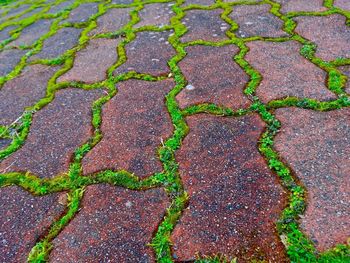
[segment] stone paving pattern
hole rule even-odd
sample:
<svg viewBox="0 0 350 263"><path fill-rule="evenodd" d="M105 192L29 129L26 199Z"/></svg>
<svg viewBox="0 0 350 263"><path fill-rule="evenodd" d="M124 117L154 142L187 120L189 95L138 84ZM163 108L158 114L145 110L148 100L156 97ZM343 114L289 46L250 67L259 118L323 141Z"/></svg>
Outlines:
<svg viewBox="0 0 350 263"><path fill-rule="evenodd" d="M76 0L21 0L0 7L0 262L237 262L350 262L350 44L350 0Z"/></svg>

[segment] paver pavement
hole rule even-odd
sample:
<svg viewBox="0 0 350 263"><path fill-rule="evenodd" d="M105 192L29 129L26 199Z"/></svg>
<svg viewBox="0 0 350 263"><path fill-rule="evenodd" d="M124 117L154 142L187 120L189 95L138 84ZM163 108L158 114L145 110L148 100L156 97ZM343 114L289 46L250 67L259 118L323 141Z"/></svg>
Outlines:
<svg viewBox="0 0 350 263"><path fill-rule="evenodd" d="M350 3L346 0L51 0L22 0L0 5L0 262L308 262L350 262L350 97Z"/></svg>

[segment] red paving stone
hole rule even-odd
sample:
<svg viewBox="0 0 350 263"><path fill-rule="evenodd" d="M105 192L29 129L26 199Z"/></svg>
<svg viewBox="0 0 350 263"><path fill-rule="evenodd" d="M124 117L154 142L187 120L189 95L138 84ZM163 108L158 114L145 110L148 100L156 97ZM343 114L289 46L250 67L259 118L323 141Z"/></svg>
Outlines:
<svg viewBox="0 0 350 263"><path fill-rule="evenodd" d="M346 75L348 79L345 87L345 91L350 94L350 66L346 66L338 68L340 69L342 73Z"/></svg>
<svg viewBox="0 0 350 263"><path fill-rule="evenodd" d="M225 33L230 27L225 21L221 19L220 15L222 14L223 10L221 9L215 9L213 10L191 10L187 11L185 16L182 20L182 23L187 27L188 31L181 38L181 42L188 42L198 40L212 41L216 41L229 40Z"/></svg>
<svg viewBox="0 0 350 263"><path fill-rule="evenodd" d="M136 39L125 47L127 56L127 61L116 69L114 72L114 76L125 72L134 71L138 73L143 73L152 75L156 76L161 75L167 75L171 72L167 63L176 53L173 48L167 40L173 31L167 31L163 32L143 32L137 33Z"/></svg>
<svg viewBox="0 0 350 263"><path fill-rule="evenodd" d="M137 28L145 26L151 26L162 27L170 24L170 18L175 15L174 14L171 7L174 3L159 3L155 4L151 4L145 5L143 9L138 12L140 20L134 27Z"/></svg>
<svg viewBox="0 0 350 263"><path fill-rule="evenodd" d="M316 56L317 56L324 60L328 61L333 60L340 57L350 58L350 28L345 25L346 19L344 16L336 14L325 17L323 16L316 17L318 16L310 17L306 16L294 18L298 25L294 31L317 44Z"/></svg>
<svg viewBox="0 0 350 263"><path fill-rule="evenodd" d="M58 82L69 81L78 81L86 83L92 83L102 81L107 78L107 69L117 62L117 45L120 43L121 39L92 39L86 48L78 52L75 57L73 68L66 73L58 79Z"/></svg>
<svg viewBox="0 0 350 263"><path fill-rule="evenodd" d="M237 54L239 50L236 46L232 45L228 46L216 47L202 46L193 46L186 48L187 56L178 64L189 84L178 94L176 98L182 108L186 107L190 105L209 102L236 109L241 108L247 108L250 103L248 99L243 93L244 88L249 79L248 75L243 71L233 59L233 56Z"/></svg>
<svg viewBox="0 0 350 263"><path fill-rule="evenodd" d="M272 37L279 37L288 36L288 34L282 30L283 26L283 21L270 13L271 6L266 4L267 5L245 5L234 7L232 12L229 16L240 26L236 34L240 37L249 37L253 36Z"/></svg>
<svg viewBox="0 0 350 263"><path fill-rule="evenodd" d="M223 118L206 115L190 116L187 121L190 128L190 132L183 142L182 148L178 151L176 158L180 165L180 173L186 190L190 197L189 206L185 211L175 229L172 236L173 252L178 260L182 261L193 260L197 254L208 255L220 253L230 258L237 256L241 262L248 262L248 259L265 259L271 262L286 262L283 246L277 235L274 223L278 218L286 203L286 196L276 177L268 168L257 148L257 142L264 128L264 124L257 115L250 115L239 118Z"/></svg>
<svg viewBox="0 0 350 263"><path fill-rule="evenodd" d="M116 96L107 103L103 108L102 123L101 130L104 136L101 142L94 147L86 156L83 160L83 168L84 174L87 174L107 169L119 170L123 169L131 172L138 176L143 177L162 171L162 166L157 155L157 149L161 144L162 138L164 141L172 134L172 124L164 103L164 97L175 85L172 80L167 80L156 82L151 82L136 80L129 80L116 85L119 91Z"/></svg>
<svg viewBox="0 0 350 263"><path fill-rule="evenodd" d="M143 192L135 192L112 186L104 185L88 186L82 201L81 209L72 221L58 236L53 242L54 248L50 256L50 262L74 263L91 262L155 262L152 249L148 245L151 241L153 234L164 215L165 211L169 204L168 199L164 191L157 189L150 190Z"/></svg>
<svg viewBox="0 0 350 263"><path fill-rule="evenodd" d="M0 246L0 261L3 262L10 263L27 262L27 258L29 253L39 238L43 237L49 229L50 225L62 215L66 206L59 203L59 198L67 194L64 193L56 194L40 197L35 197L18 187L10 187L0 188Z"/></svg>
<svg viewBox="0 0 350 263"><path fill-rule="evenodd" d="M275 2L280 3L282 8L279 10L283 13L292 12L298 12L302 11L309 12L319 12L327 10L327 8L323 7L323 0L275 0Z"/></svg>
<svg viewBox="0 0 350 263"><path fill-rule="evenodd" d="M350 1L346 0L334 0L333 6L334 5L336 7L338 7L343 9L347 11L350 11Z"/></svg>
<svg viewBox="0 0 350 263"><path fill-rule="evenodd" d="M57 92L55 100L34 115L29 135L24 146L12 155L0 163L0 171L29 171L42 178L52 177L60 173L67 172L69 167L69 163L75 149L87 141L92 134L91 121L91 109L93 101L97 100L104 93L99 90L88 91L79 89L66 89Z"/></svg>
<svg viewBox="0 0 350 263"><path fill-rule="evenodd" d="M297 42L293 41L277 43L271 42L255 41L247 44L250 50L245 59L257 70L261 73L263 79L257 89L257 94L264 104L271 100L284 98L290 96L294 96L300 98L306 97L323 101L326 100L336 99L335 95L329 91L325 85L327 75L326 72L316 66L298 53L302 45Z"/></svg>
<svg viewBox="0 0 350 263"><path fill-rule="evenodd" d="M21 50L13 49L11 50L5 50L1 52L0 53L0 62L1 60L0 67L0 76L3 76L9 74L15 67L20 61L23 56L24 56L26 52L25 50Z"/></svg>
<svg viewBox="0 0 350 263"><path fill-rule="evenodd" d="M275 147L281 156L290 166L294 171L297 177L300 178L308 191L306 211L301 219L301 227L305 232L315 243L317 249L323 251L334 246L338 243L345 243L350 234L350 223L349 219L350 213L348 205L350 201L350 182L349 178L350 168L349 162L350 148L350 123L349 118L350 108L328 112L317 112L309 110L290 108L287 109L280 109L276 111L276 115L282 124L281 132L275 137Z"/></svg>
<svg viewBox="0 0 350 263"><path fill-rule="evenodd" d="M41 98L45 97L46 93L47 83L52 76L60 67L51 67L40 65L33 65L24 69L20 75L13 79L7 82L0 90L0 106L1 110L0 125L8 125L12 123L21 116L25 108L33 105Z"/></svg>

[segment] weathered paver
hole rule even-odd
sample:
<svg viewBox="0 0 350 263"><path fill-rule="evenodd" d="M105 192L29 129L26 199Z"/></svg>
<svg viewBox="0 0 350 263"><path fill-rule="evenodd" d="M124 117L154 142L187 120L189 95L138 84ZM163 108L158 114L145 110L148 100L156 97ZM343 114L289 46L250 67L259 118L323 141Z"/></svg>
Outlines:
<svg viewBox="0 0 350 263"><path fill-rule="evenodd" d="M7 26L6 28L0 31L0 42L1 42L11 37L10 32L14 30L15 28L16 30L16 26Z"/></svg>
<svg viewBox="0 0 350 263"><path fill-rule="evenodd" d="M309 17L305 16L294 18L297 23L296 32L306 38L316 43L317 45L316 55L322 59L328 61L333 60L340 57L350 58L350 47L348 43L350 42L350 28L345 25L346 19L344 16L336 14L332 15L326 16L317 16Z"/></svg>
<svg viewBox="0 0 350 263"><path fill-rule="evenodd" d="M120 66L114 71L114 75L125 73L130 71L134 71L138 73L150 74L155 76L162 75L168 75L170 71L168 64L167 65L168 60L176 54L175 50L173 48L167 40L173 31L156 32L150 31L152 32L141 32L137 34L136 39L129 44L127 44L125 48L126 50L127 59L125 63ZM148 52L144 52L145 49Z"/></svg>
<svg viewBox="0 0 350 263"><path fill-rule="evenodd" d="M280 3L281 7L280 11L283 13L292 12L298 12L302 11L309 12L318 12L327 10L327 8L323 7L323 1L321 0L275 0L275 2Z"/></svg>
<svg viewBox="0 0 350 263"><path fill-rule="evenodd" d="M24 111L25 107L33 106L39 99L44 98L46 94L47 82L58 69L58 67L51 67L40 65L33 65L24 69L20 75L13 79L7 82L0 90L0 106L1 110L0 125L8 125L12 123L20 117Z"/></svg>
<svg viewBox="0 0 350 263"><path fill-rule="evenodd" d="M287 262L282 244L277 235L274 224L285 205L286 197L276 177L268 168L257 148L257 141L264 128L264 124L257 115L251 115L240 118L222 118L205 115L190 116L187 121L190 128L190 132L183 142L182 148L178 152L176 158L180 166L180 173L186 189L190 196L189 206L185 211L175 229L172 236L173 252L178 260L183 261L193 260L197 254L202 255L223 254L230 258L237 257L241 260L255 259L260 260L267 259L273 262Z"/></svg>
<svg viewBox="0 0 350 263"><path fill-rule="evenodd" d="M248 75L234 62L233 58L239 51L238 47L232 45L220 47L201 46L193 46L186 48L187 56L178 64L189 84L176 96L179 104L182 108L195 104L204 103L213 103L236 109L243 108L247 108L250 104L248 99L243 92L245 86L249 79Z"/></svg>
<svg viewBox="0 0 350 263"><path fill-rule="evenodd" d="M15 67L20 61L22 57L26 54L26 51L25 50L21 50L13 49L11 50L5 50L1 52L0 53L0 62L1 60L0 67L0 76L3 76L9 74Z"/></svg>
<svg viewBox="0 0 350 263"><path fill-rule="evenodd" d="M349 163L350 147L350 122L349 118L350 108L328 112L315 112L310 110L291 108L281 109L276 111L276 117L282 122L282 127L281 132L275 137L275 147L278 152L294 171L296 175L302 182L308 191L308 203L306 211L301 220L301 227L314 242L317 249L323 251L334 246L338 243L345 243L349 236L350 230L349 211L350 193L349 189L350 183L349 177L350 167Z"/></svg>
<svg viewBox="0 0 350 263"><path fill-rule="evenodd" d="M86 83L92 83L102 81L108 77L106 73L107 69L117 62L117 45L120 43L121 39L94 39L89 42L87 47L77 53L74 62L73 68L66 73L57 80L58 82L69 81L78 81Z"/></svg>
<svg viewBox="0 0 350 263"><path fill-rule="evenodd" d="M181 42L188 42L198 40L212 41L216 41L227 40L228 38L225 33L229 28L229 25L225 21L221 19L220 15L222 14L223 10L221 9L215 9L213 10L191 10L187 11L185 16L182 20L182 23L187 26L188 31L181 38Z"/></svg>
<svg viewBox="0 0 350 263"><path fill-rule="evenodd" d="M60 217L63 213L65 208L65 204L60 204L59 199L66 194L65 193L53 194L41 197L35 197L18 187L10 187L0 188L0 241L0 261L9 263L26 262L29 253L39 238L43 236L47 231L52 223Z"/></svg>
<svg viewBox="0 0 350 263"><path fill-rule="evenodd" d="M156 4L150 4L146 5L143 9L139 11L139 13L140 21L134 26L137 28L145 26L151 26L162 27L170 24L170 19L174 14L174 13L171 8L171 6L175 3L158 3Z"/></svg>
<svg viewBox="0 0 350 263"><path fill-rule="evenodd" d="M240 26L236 34L240 37L249 37L253 36L272 37L279 37L288 36L288 34L282 30L284 22L278 18L270 13L271 6L266 4L267 5L245 5L234 7L233 11L229 16Z"/></svg>
<svg viewBox="0 0 350 263"><path fill-rule="evenodd" d="M169 204L168 199L164 191L157 189L141 192L137 192L106 185L88 186L82 201L81 210L68 226L63 230L53 242L54 248L50 257L50 262L65 262L63 263L77 262L155 262L152 250L148 245L151 241L153 233L163 216L166 208Z"/></svg>
<svg viewBox="0 0 350 263"><path fill-rule="evenodd" d="M334 6L341 8L345 10L350 11L350 2L346 0L334 0Z"/></svg>
<svg viewBox="0 0 350 263"><path fill-rule="evenodd" d="M135 1L133 0L112 0L111 3L114 4L131 4Z"/></svg>
<svg viewBox="0 0 350 263"><path fill-rule="evenodd" d="M265 103L271 100L280 99L290 96L294 96L300 98L310 98L320 100L327 100L336 99L335 95L326 88L325 84L327 75L326 72L316 66L299 54L301 46L298 42L292 41L277 43L271 42L255 41L247 44L250 50L245 58L253 67L259 71L263 78L256 92L260 99Z"/></svg>
<svg viewBox="0 0 350 263"><path fill-rule="evenodd" d="M193 4L207 6L211 5L215 3L215 0L187 0L183 5L185 6Z"/></svg>
<svg viewBox="0 0 350 263"><path fill-rule="evenodd" d="M92 133L91 122L91 112L92 102L98 99L104 93L99 90L87 91L79 89L67 89L57 92L54 100L43 109L35 114L32 123L30 132L23 147L12 155L0 163L0 171L5 169L8 171L29 171L42 178L47 178L52 177L60 173L67 172L69 167L69 163L72 157L74 150L88 140Z"/></svg>
<svg viewBox="0 0 350 263"><path fill-rule="evenodd" d="M57 5L52 6L48 12L46 13L51 14L55 14L61 12L62 12L66 9L70 7L74 2L74 0L68 0L70 1L65 1L60 3Z"/></svg>
<svg viewBox="0 0 350 263"><path fill-rule="evenodd" d="M103 117L101 129L104 136L101 142L94 147L86 156L83 160L83 167L84 175L106 169L119 170L126 170L134 173L138 176L143 177L162 171L162 166L157 155L157 149L161 144L162 139L164 140L171 135L172 129L171 121L164 104L164 96L174 87L175 83L171 80L167 80L156 82L150 82L135 80L129 80L116 85L119 91L116 96L105 105L103 109Z"/></svg>
<svg viewBox="0 0 350 263"><path fill-rule="evenodd" d="M82 4L76 8L72 10L68 19L64 20L64 22L74 23L78 23L85 22L93 15L97 13L98 9L98 4L96 3L85 3L87 4Z"/></svg>
<svg viewBox="0 0 350 263"><path fill-rule="evenodd" d="M348 79L345 87L345 91L350 94L350 66L345 66L338 68L340 69L342 73L346 75Z"/></svg>

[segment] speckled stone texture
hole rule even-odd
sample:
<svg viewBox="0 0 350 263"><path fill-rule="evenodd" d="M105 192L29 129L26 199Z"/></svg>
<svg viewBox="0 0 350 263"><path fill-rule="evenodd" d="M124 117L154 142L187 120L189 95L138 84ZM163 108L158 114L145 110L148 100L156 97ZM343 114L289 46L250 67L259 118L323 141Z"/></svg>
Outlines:
<svg viewBox="0 0 350 263"><path fill-rule="evenodd" d="M49 11L46 13L51 14L55 14L61 12L62 12L66 9L70 7L74 2L74 0L69 0L71 1L65 1L51 7Z"/></svg>
<svg viewBox="0 0 350 263"><path fill-rule="evenodd" d="M162 27L170 24L170 19L174 14L174 13L171 8L171 6L175 3L158 3L154 4L149 4L144 6L144 7L139 13L140 21L133 27L137 28L145 26L149 26Z"/></svg>
<svg viewBox="0 0 350 263"><path fill-rule="evenodd" d="M93 101L97 100L104 93L100 90L87 91L79 89L66 89L57 92L54 100L48 105L40 111L35 114L31 126L30 132L23 147L6 159L0 163L0 171L5 169L8 171L29 171L42 178L52 177L60 173L67 172L69 167L69 163L76 148L86 142L92 134L91 119L91 109Z"/></svg>
<svg viewBox="0 0 350 263"><path fill-rule="evenodd" d="M342 73L346 75L348 79L345 87L345 91L350 94L350 66L345 66L338 68L340 69Z"/></svg>
<svg viewBox="0 0 350 263"><path fill-rule="evenodd" d="M213 103L236 109L242 108L246 108L251 104L243 92L245 86L249 79L248 75L240 68L233 58L239 51L238 47L232 45L219 47L201 46L192 46L186 48L187 55L179 64L180 68L189 84L178 94L176 98L182 108L192 105L202 103Z"/></svg>
<svg viewBox="0 0 350 263"><path fill-rule="evenodd" d="M65 193L53 194L41 197L35 197L18 187L12 186L14 187L8 187L0 188L0 261L3 262L10 263L27 262L28 255L35 243L49 230L50 225L62 215L66 205L59 202L60 198L65 196Z"/></svg>
<svg viewBox="0 0 350 263"><path fill-rule="evenodd" d="M0 53L0 62L1 60L0 67L0 76L3 76L9 74L21 60L21 58L25 55L26 51L24 50L10 49L12 50L5 50L1 52Z"/></svg>
<svg viewBox="0 0 350 263"><path fill-rule="evenodd" d="M279 10L283 13L292 12L306 11L304 12L319 12L327 10L327 8L323 7L323 0L276 0L274 1L281 4L281 9Z"/></svg>
<svg viewBox="0 0 350 263"><path fill-rule="evenodd" d="M333 60L340 57L350 58L350 28L345 25L346 19L344 16L337 14L326 16L316 16L308 17L304 16L295 18L294 19L298 24L295 30L297 33L310 40L317 44L317 49L315 55L320 58L327 61Z"/></svg>
<svg viewBox="0 0 350 263"><path fill-rule="evenodd" d="M83 160L83 165L84 175L106 169L120 170L124 169L134 173L138 176L143 177L162 171L162 166L157 155L157 149L161 144L161 140L165 141L172 133L172 126L171 121L164 103L164 96L174 87L175 83L171 80L167 80L156 82L150 82L135 80L130 80L125 82L120 83L117 87L119 91L116 96L109 101L103 108L103 116L101 130L104 136L100 143L93 148L86 156Z"/></svg>
<svg viewBox="0 0 350 263"><path fill-rule="evenodd" d="M263 102L266 103L272 100L293 96L300 98L310 98L322 101L336 99L335 95L327 89L325 85L327 73L299 54L301 46L298 42L292 41L277 43L269 42L255 41L247 44L250 50L245 58L255 69L259 71L263 78L257 89L256 93Z"/></svg>
<svg viewBox="0 0 350 263"><path fill-rule="evenodd" d="M184 4L183 2L183 6L187 6L193 4L205 6L209 6L210 5L215 4L215 0L187 0Z"/></svg>
<svg viewBox="0 0 350 263"><path fill-rule="evenodd" d="M267 4L263 5L246 5L238 6L233 8L233 12L230 14L230 18L234 20L239 26L236 34L240 37L249 37L253 36L270 37L279 37L288 36L288 34L282 30L284 24L282 20L268 12L271 8L271 6Z"/></svg>
<svg viewBox="0 0 350 263"><path fill-rule="evenodd" d="M98 9L98 4L96 3L85 3L87 4L82 4L76 8L72 10L68 18L62 22L76 23L80 23L85 22L93 15L97 13Z"/></svg>
<svg viewBox="0 0 350 263"><path fill-rule="evenodd" d="M16 26L8 26L6 27L2 30L0 32L0 42L1 42L11 37L10 32L16 29L18 27Z"/></svg>
<svg viewBox="0 0 350 263"><path fill-rule="evenodd" d="M54 248L50 256L50 262L57 263L117 262L123 262L127 263L142 262L146 263L155 261L152 250L148 245L151 241L153 233L163 217L166 208L169 204L166 194L161 189L155 189L142 192L131 191L116 187L105 185L98 185L96 186L88 186L82 201L81 210L72 221L58 236L53 242Z"/></svg>
<svg viewBox="0 0 350 263"><path fill-rule="evenodd" d="M293 108L281 109L276 111L276 117L282 122L282 129L275 139L275 148L284 160L286 160L297 176L305 186L308 192L307 199L308 202L306 211L301 219L301 227L305 232L315 243L316 248L320 251L323 251L334 246L338 243L345 243L350 234L350 211L349 207L350 197L350 165L349 161L350 151L350 109L343 109L330 112L317 112L309 110Z"/></svg>
<svg viewBox="0 0 350 263"><path fill-rule="evenodd" d="M346 0L334 0L334 6L341 8L347 11L350 11L350 1Z"/></svg>
<svg viewBox="0 0 350 263"><path fill-rule="evenodd" d="M285 205L286 195L282 189L277 178L268 168L257 148L257 141L264 128L264 124L257 115L250 115L239 118L223 118L200 114L187 118L190 131L176 157L180 165L180 173L186 190L190 197L189 205L176 226L172 236L174 258L183 262L195 259L196 255L209 255L221 253L229 258L238 257L240 262L251 262L248 260L268 260L272 262L287 262L283 249L283 245L279 239L274 224Z"/></svg>

